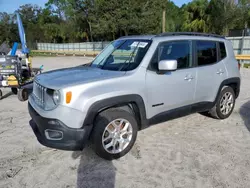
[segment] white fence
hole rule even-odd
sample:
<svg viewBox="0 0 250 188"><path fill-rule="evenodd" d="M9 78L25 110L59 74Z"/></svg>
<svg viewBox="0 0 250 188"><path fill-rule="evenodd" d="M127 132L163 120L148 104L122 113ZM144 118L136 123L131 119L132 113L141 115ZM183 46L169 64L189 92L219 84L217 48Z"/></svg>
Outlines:
<svg viewBox="0 0 250 188"><path fill-rule="evenodd" d="M82 43L63 43L59 44L55 43L37 43L37 50L48 51L100 51L104 48L110 43L108 42L84 42Z"/></svg>
<svg viewBox="0 0 250 188"><path fill-rule="evenodd" d="M250 55L250 36L245 36L247 37L230 37L226 38L229 39L232 43L234 49L235 55L241 54L245 54Z"/></svg>
<svg viewBox="0 0 250 188"><path fill-rule="evenodd" d="M99 52L109 44L109 42L85 42L81 43L64 43L60 44L54 43L37 43L37 50L48 51L65 51L63 52L72 51L78 51L82 52L86 51ZM232 43L234 49L235 55L241 54L245 54L250 55L250 36L245 36L247 37L230 37L226 38L229 39ZM250 61L245 61L245 63L250 63Z"/></svg>
<svg viewBox="0 0 250 188"><path fill-rule="evenodd" d="M104 48L110 43L108 42L84 42L82 43L60 43L62 44L54 43L37 43L37 50L56 51L100 51ZM246 36L248 37L230 37L226 38L228 39L232 42L235 54L250 54L250 36Z"/></svg>

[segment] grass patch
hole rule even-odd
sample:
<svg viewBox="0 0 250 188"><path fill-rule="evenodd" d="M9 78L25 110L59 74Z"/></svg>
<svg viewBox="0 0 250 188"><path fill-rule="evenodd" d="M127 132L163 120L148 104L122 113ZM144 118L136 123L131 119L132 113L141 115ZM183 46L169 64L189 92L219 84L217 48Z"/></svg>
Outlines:
<svg viewBox="0 0 250 188"><path fill-rule="evenodd" d="M244 64L243 67L245 68L249 68L250 66L250 64Z"/></svg>
<svg viewBox="0 0 250 188"><path fill-rule="evenodd" d="M31 50L30 56L35 57L42 57L40 56L45 57L56 57L57 55L53 53L49 53L48 51L48 53L40 52L32 52Z"/></svg>

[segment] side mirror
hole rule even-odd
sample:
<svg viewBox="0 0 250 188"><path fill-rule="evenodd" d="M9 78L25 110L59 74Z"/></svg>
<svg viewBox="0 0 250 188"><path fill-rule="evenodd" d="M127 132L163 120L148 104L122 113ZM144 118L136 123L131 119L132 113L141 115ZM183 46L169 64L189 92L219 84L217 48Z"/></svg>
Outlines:
<svg viewBox="0 0 250 188"><path fill-rule="evenodd" d="M161 60L158 64L158 68L160 72L169 71L175 71L177 68L177 60Z"/></svg>

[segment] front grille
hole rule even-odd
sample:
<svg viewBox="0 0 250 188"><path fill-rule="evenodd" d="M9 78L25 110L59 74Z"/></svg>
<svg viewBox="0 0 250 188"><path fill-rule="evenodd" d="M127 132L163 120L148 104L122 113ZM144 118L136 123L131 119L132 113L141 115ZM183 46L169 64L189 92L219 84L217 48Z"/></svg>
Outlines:
<svg viewBox="0 0 250 188"><path fill-rule="evenodd" d="M45 99L44 101L45 96L46 88L41 85L35 81L33 85L33 95L35 96L36 100L36 102L42 106L44 105L44 103Z"/></svg>

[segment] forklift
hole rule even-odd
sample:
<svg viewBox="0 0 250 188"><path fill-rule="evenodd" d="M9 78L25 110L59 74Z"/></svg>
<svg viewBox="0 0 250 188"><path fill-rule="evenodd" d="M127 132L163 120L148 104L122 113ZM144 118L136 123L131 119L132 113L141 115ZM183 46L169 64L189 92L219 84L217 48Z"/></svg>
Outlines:
<svg viewBox="0 0 250 188"><path fill-rule="evenodd" d="M14 43L12 49L8 54L8 50L5 44L1 45L0 50L0 88L5 88L11 88L12 93L18 96L19 101L26 101L30 92L32 91L32 84L34 79L36 75L42 73L42 68L32 68L32 64L31 59L29 55L29 49L27 48L25 34L20 15L16 11L17 22L20 40L22 48L21 54L16 54L18 47L18 43L16 42ZM1 89L0 90L0 100L4 97Z"/></svg>

